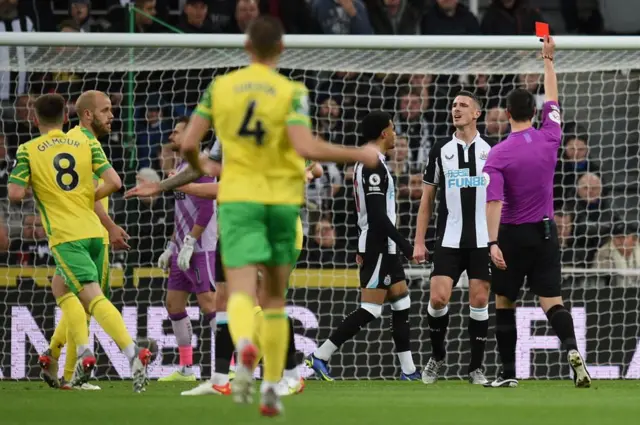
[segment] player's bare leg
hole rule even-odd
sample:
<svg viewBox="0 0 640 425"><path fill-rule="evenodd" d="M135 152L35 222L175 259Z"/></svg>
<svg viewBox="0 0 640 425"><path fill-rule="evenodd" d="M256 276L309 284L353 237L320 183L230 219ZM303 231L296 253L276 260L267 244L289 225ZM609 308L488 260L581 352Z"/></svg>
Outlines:
<svg viewBox="0 0 640 425"><path fill-rule="evenodd" d="M285 311L285 294L291 270L291 263L282 266L268 267L266 271L266 277L262 285L264 291L262 303L264 314L264 320L261 332L261 348L264 354L264 379L261 386L261 398L260 411L263 416L275 416L281 413L283 409L278 393L278 387L285 366L286 356L286 349L289 341L289 323Z"/></svg>
<svg viewBox="0 0 640 425"><path fill-rule="evenodd" d="M229 329L236 347L237 357L236 375L231 387L235 402L248 403L252 401L253 387L253 366L258 355L258 350L253 340L255 319L254 314L258 268L254 265L233 268L225 268L228 284L229 295L228 306Z"/></svg>
<svg viewBox="0 0 640 425"><path fill-rule="evenodd" d="M471 352L471 357L468 369L468 379L471 384L478 385L486 385L489 381L485 376L483 367L486 343L488 331L488 321L489 317L488 308L488 303L490 287L489 282L478 279L470 279L469 284L469 296L470 310L468 326L468 330Z"/></svg>
<svg viewBox="0 0 640 425"><path fill-rule="evenodd" d="M147 367L151 359L151 351L147 348L139 348L133 341L127 330L123 319L120 313L113 305L103 294L99 284L96 282L83 285L83 290L77 294L85 308L96 320L103 329L116 343L125 355L130 361L133 380L133 387L135 392L140 392L144 391L148 382L147 373ZM83 356L79 356L78 362L83 361Z"/></svg>
<svg viewBox="0 0 640 425"><path fill-rule="evenodd" d="M361 288L361 304L359 308L345 317L339 327L333 331L329 338L321 345L317 348L313 354L307 357L305 361L308 366L313 369L318 377L326 381L333 381L327 364L330 358L333 354L343 343L352 338L364 327L369 323L382 316L382 306L387 296L387 290L383 289Z"/></svg>
<svg viewBox="0 0 640 425"><path fill-rule="evenodd" d="M562 297L539 297L541 307L545 313L551 326L562 343L562 347L566 352L567 359L572 369L574 383L577 388L586 388L590 387L591 379L584 360L578 350L575 334L572 316L563 304Z"/></svg>
<svg viewBox="0 0 640 425"><path fill-rule="evenodd" d="M430 332L430 337L432 349L432 354L422 373L422 381L426 384L432 384L436 382L439 376L440 370L445 363L446 351L445 345L446 337L449 321L448 304L451 296L452 288L454 283L452 278L440 275L431 277L430 286L430 298L427 310L427 319Z"/></svg>
<svg viewBox="0 0 640 425"><path fill-rule="evenodd" d="M166 307L178 348L180 368L167 376L158 379L159 382L179 381L188 382L196 381L196 377L193 371L193 348L191 344L193 333L191 320L186 311L187 303L190 293L185 291L171 290L167 290L166 301Z"/></svg>
<svg viewBox="0 0 640 425"><path fill-rule="evenodd" d="M392 334L397 354L401 367L401 374L400 379L407 381L419 381L421 376L414 363L410 347L411 339L411 328L409 319L411 303L409 290L404 280L391 285L388 289L386 299L390 303L392 311Z"/></svg>

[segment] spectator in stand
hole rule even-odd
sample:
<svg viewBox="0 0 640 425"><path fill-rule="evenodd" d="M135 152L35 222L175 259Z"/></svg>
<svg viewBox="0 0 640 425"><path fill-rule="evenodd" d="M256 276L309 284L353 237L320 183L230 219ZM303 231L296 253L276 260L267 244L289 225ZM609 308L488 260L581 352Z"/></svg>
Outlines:
<svg viewBox="0 0 640 425"><path fill-rule="evenodd" d="M536 102L536 110L541 111L545 101L544 90L544 86L542 83L540 74L532 73L526 74L520 74L518 77L518 84L520 88L523 88L533 94L534 98Z"/></svg>
<svg viewBox="0 0 640 425"><path fill-rule="evenodd" d="M9 250L12 259L10 260L12 265L27 266L55 266L55 262L48 245L47 235L42 224L39 214L26 214L23 219L22 233L21 238L12 240Z"/></svg>
<svg viewBox="0 0 640 425"><path fill-rule="evenodd" d="M640 269L640 245L638 242L638 230L635 225L619 223L614 226L610 240L599 248L595 257L593 267L599 269L616 269L620 270L629 269Z"/></svg>
<svg viewBox="0 0 640 425"><path fill-rule="evenodd" d="M598 7L598 0L580 1L580 8L578 5L578 0L561 0L561 10L567 32L572 34L576 33L590 35L598 35L602 34L604 30L603 19ZM629 3L625 1L625 7Z"/></svg>
<svg viewBox="0 0 640 425"><path fill-rule="evenodd" d="M339 96L329 96L325 94L322 94L317 97L318 108L315 120L315 132L327 141L334 143L342 144L342 134L343 134L341 126L342 110L339 104L341 100Z"/></svg>
<svg viewBox="0 0 640 425"><path fill-rule="evenodd" d="M424 116L423 109L426 103L420 95L410 90L405 90L400 96L398 100L397 111L394 118L395 131L406 136L409 143L409 155L410 166L412 170L419 169L422 165L427 157L428 151L432 144L429 125Z"/></svg>
<svg viewBox="0 0 640 425"><path fill-rule="evenodd" d="M7 149L6 138L5 134L0 130L0 199L6 199L7 195L7 189L8 179L11 169L13 160L9 154Z"/></svg>
<svg viewBox="0 0 640 425"><path fill-rule="evenodd" d="M29 82L30 74L23 71L19 72L11 71L0 71L0 106L5 117L10 118L13 111L13 102L16 98L29 92ZM18 0L0 0L0 32L12 32L19 38L19 33L35 31L33 22L29 16L18 9ZM0 46L0 66L7 66L11 51L12 52L16 63L24 63L28 54L33 51L33 48L18 46L19 47Z"/></svg>
<svg viewBox="0 0 640 425"><path fill-rule="evenodd" d="M139 108L138 113L143 116L136 119L136 142L137 148L138 166L142 168L150 167L153 160L157 157L162 145L167 142L170 131L164 119L159 98L150 98L148 106Z"/></svg>
<svg viewBox="0 0 640 425"><path fill-rule="evenodd" d="M424 0L364 0L369 14L370 21L375 33L379 35L416 35L420 34L420 26L423 16L424 4Z"/></svg>
<svg viewBox="0 0 640 425"><path fill-rule="evenodd" d="M186 0L180 22L177 27L179 29L185 33L214 33L214 27L208 17L208 6L206 0Z"/></svg>
<svg viewBox="0 0 640 425"><path fill-rule="evenodd" d="M640 2L636 1L622 0L599 0L600 12L602 16L604 28L607 34L624 35L636 35L640 34L640 21L637 20L640 15Z"/></svg>
<svg viewBox="0 0 640 425"><path fill-rule="evenodd" d="M35 31L42 32L52 32L56 31L56 25L57 21L53 11L53 2L51 1L25 0L17 0L18 12L20 16L28 16L34 24ZM12 2L16 0L8 0Z"/></svg>
<svg viewBox="0 0 640 425"><path fill-rule="evenodd" d="M237 0L234 17L229 25L228 33L245 33L250 23L261 14L258 5L258 0Z"/></svg>
<svg viewBox="0 0 640 425"><path fill-rule="evenodd" d="M308 238L300 259L301 267L308 268L342 268L346 267L346 251L340 249L336 249L336 233L331 223L328 219L324 218L318 221L313 228L314 229L312 237Z"/></svg>
<svg viewBox="0 0 640 425"><path fill-rule="evenodd" d="M578 198L572 210L575 214L573 235L575 243L576 255L576 263L581 267L589 267L597 250L609 234L614 224L622 221L612 210L608 202L602 198L602 182L596 174L590 173L585 173L578 180L577 194Z"/></svg>
<svg viewBox="0 0 640 425"><path fill-rule="evenodd" d="M126 200L126 211L116 210L118 215L125 215L117 217L116 223L126 223L126 231L132 238L128 241L131 247L130 256L128 260L129 264L134 264L145 267L154 267L157 263L157 259L164 250L173 232L173 206L167 194L149 197ZM160 177L156 171L150 168L142 168L137 172L136 181L160 182Z"/></svg>
<svg viewBox="0 0 640 425"><path fill-rule="evenodd" d="M103 20L98 20L92 17L90 13L91 11L91 0L71 0L69 3L69 13L71 21L75 23L78 28L78 31L85 32L102 32L108 29L109 23ZM60 31L64 32L61 23Z"/></svg>
<svg viewBox="0 0 640 425"><path fill-rule="evenodd" d="M282 23L287 34L321 34L322 32L316 21L312 18L310 8L305 1L295 0L259 0L260 15L268 14L279 19Z"/></svg>
<svg viewBox="0 0 640 425"><path fill-rule="evenodd" d="M17 150L18 146L36 137L37 130L32 125L33 116L31 111L33 99L30 95L25 94L18 97L15 102L15 110L14 114L15 120L14 134L15 138L10 139L8 147L11 153Z"/></svg>
<svg viewBox="0 0 640 425"><path fill-rule="evenodd" d="M330 203L334 197L340 190L343 183L341 174L335 163L330 162L321 163L323 170L323 174L322 176L311 181L307 186L307 202L312 209L322 211L331 211Z"/></svg>
<svg viewBox="0 0 640 425"><path fill-rule="evenodd" d="M421 34L426 35L472 35L481 34L480 25L474 14L464 5L457 0L436 0L435 4L428 9L422 20L421 27Z"/></svg>
<svg viewBox="0 0 640 425"><path fill-rule="evenodd" d="M577 181L580 176L585 173L592 173L597 174L599 170L598 164L588 158L589 150L586 135L573 135L565 138L564 147L561 158L558 162L554 179L554 203L556 208L561 207L564 202L575 197L575 190Z"/></svg>
<svg viewBox="0 0 640 425"><path fill-rule="evenodd" d="M535 21L544 21L539 11L529 5L527 0L494 0L483 16L481 25L482 33L486 35L530 35L535 33Z"/></svg>
<svg viewBox="0 0 640 425"><path fill-rule="evenodd" d="M153 33L164 32L164 27L153 20L152 18L164 19L158 16L157 0L133 0L133 6L139 11L134 11L133 16L133 28L135 33ZM118 9L116 6L109 15L110 17L111 27L109 28L111 32L119 32L126 33L130 32L130 22L131 16L128 10L121 7Z"/></svg>
<svg viewBox="0 0 640 425"><path fill-rule="evenodd" d="M325 34L350 35L368 35L373 34L373 30L369 21L369 17L366 8L361 0L314 0L312 12L314 17L317 21Z"/></svg>
<svg viewBox="0 0 640 425"><path fill-rule="evenodd" d="M570 267L575 267L575 257L573 231L573 216L570 214L561 210L554 214L554 222L556 223L559 243L561 251L561 261L562 265Z"/></svg>
<svg viewBox="0 0 640 425"><path fill-rule="evenodd" d="M398 195L401 196L408 195L408 186L410 170L409 161L409 150L407 137L403 135L397 135L395 145L392 151L390 151L391 157L387 164L394 176L394 179L398 188Z"/></svg>
<svg viewBox="0 0 640 425"><path fill-rule="evenodd" d="M489 144L495 145L504 139L509 132L509 122L506 110L500 107L493 107L487 111L485 121L484 138Z"/></svg>

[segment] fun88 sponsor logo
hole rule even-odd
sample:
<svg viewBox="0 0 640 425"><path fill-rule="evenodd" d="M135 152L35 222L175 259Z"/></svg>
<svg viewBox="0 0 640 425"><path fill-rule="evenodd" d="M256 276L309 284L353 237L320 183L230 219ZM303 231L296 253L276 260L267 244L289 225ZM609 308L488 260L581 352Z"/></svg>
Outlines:
<svg viewBox="0 0 640 425"><path fill-rule="evenodd" d="M470 176L469 169L458 169L454 170L449 170L445 172L445 175L448 188L453 188L484 187L488 185L488 181L487 177L482 175L478 176Z"/></svg>

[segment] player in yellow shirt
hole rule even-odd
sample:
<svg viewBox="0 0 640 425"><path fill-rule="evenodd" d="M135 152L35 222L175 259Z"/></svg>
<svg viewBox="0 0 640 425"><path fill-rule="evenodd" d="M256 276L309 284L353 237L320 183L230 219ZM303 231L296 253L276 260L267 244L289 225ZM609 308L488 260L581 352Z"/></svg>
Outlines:
<svg viewBox="0 0 640 425"><path fill-rule="evenodd" d="M67 320L68 336L76 345L78 358L71 382L73 387L87 382L97 361L88 342L88 331L85 310L89 312L118 345L130 360L135 392L143 391L148 381L146 368L152 354L147 348L140 349L134 343L119 312L103 294L100 285L104 274L106 254L104 249L102 224L94 211L95 201L110 195L121 187L121 180L106 158L100 144L95 141L86 142L69 137L62 130L65 114L65 100L58 94L46 94L37 99L34 106L37 123L41 136L23 144L18 149L16 165L9 178L8 195L11 202L21 202L26 195L26 188L30 185L46 230L50 248L57 266L62 272L64 285L52 284L52 291ZM105 182L96 189L93 183L94 173Z"/></svg>
<svg viewBox="0 0 640 425"><path fill-rule="evenodd" d="M71 380L77 358L75 345L72 339L67 339L67 321L65 316L63 315L55 330L48 349L39 358L42 379L52 388L72 389ZM90 90L81 94L76 102L76 111L79 118L79 124L67 132L67 136L77 140L83 140L88 144L100 137L110 133L113 116L110 98L105 93L98 91ZM102 290L105 297L110 298L110 282L108 258L110 239L114 249L130 249L126 241L129 237L123 229L115 224L108 214L108 196L95 203L94 210L98 216L103 226L103 242L105 246L105 263L101 284ZM58 382L58 360L61 350L68 343L64 371L63 382ZM64 285L62 271L57 267L52 285ZM85 383L75 388L89 390L100 390L99 386ZM103 182L94 173L94 185L97 186ZM87 315L87 321L91 317Z"/></svg>
<svg viewBox="0 0 640 425"><path fill-rule="evenodd" d="M200 171L198 145L212 124L222 145L224 163L218 193L221 251L230 293L228 304L229 329L236 345L238 364L231 392L237 402L250 402L253 389L253 366L259 353L253 341L255 320L254 309L259 266L265 266L267 275L264 304L264 321L260 346L264 355L264 378L261 388L261 414L268 416L280 415L282 407L277 391L277 385L282 375L288 342L288 320L284 310L285 302L284 293L295 258L296 222L304 196L305 158L322 161L346 162L359 161L372 168L378 163L378 153L373 147L351 148L334 146L313 137L310 128L307 90L302 84L294 82L274 71L283 48L282 41L283 30L278 20L267 15L254 20L248 30L248 38L245 45L250 57L251 65L218 78L210 84L187 127L182 151L193 169Z"/></svg>

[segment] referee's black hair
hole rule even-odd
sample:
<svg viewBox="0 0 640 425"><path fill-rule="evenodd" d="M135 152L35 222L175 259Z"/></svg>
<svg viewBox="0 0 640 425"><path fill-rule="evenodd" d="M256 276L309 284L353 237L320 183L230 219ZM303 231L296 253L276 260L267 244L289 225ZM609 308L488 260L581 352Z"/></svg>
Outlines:
<svg viewBox="0 0 640 425"><path fill-rule="evenodd" d="M184 116L179 116L175 121L175 125L182 123L183 123L186 125L187 125L190 119L188 115L187 117L186 115Z"/></svg>
<svg viewBox="0 0 640 425"><path fill-rule="evenodd" d="M390 114L382 111L374 111L365 116L361 124L361 134L366 142L374 141L380 138L383 131L388 127L391 120Z"/></svg>
<svg viewBox="0 0 640 425"><path fill-rule="evenodd" d="M44 94L37 98L34 105L36 116L40 124L51 125L64 124L65 108L66 104L65 100L61 95L53 93L54 94Z"/></svg>
<svg viewBox="0 0 640 425"><path fill-rule="evenodd" d="M476 104L479 110L482 110L483 106L483 102L477 97L475 93L472 92L467 90L461 90L461 91L457 93L456 97L459 96L463 96L471 98Z"/></svg>
<svg viewBox="0 0 640 425"><path fill-rule="evenodd" d="M536 109L536 103L533 94L526 90L521 88L516 88L509 93L507 97L507 111L509 114L511 119L516 122L524 122L532 120L534 118Z"/></svg>

